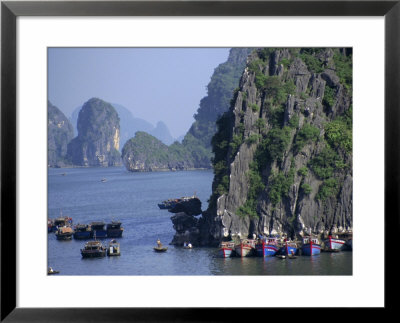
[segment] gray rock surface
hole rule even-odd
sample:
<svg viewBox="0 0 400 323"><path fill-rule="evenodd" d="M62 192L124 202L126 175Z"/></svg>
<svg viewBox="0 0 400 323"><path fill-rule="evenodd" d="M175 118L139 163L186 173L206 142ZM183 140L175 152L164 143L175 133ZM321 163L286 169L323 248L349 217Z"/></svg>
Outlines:
<svg viewBox="0 0 400 323"><path fill-rule="evenodd" d="M119 118L117 113L111 104L97 98L92 98L84 104L79 113L78 120L78 136L71 141L68 145L67 154L68 159L75 165L80 166L100 166L104 167L113 166L118 166L122 164L119 149L120 133Z"/></svg>
<svg viewBox="0 0 400 323"><path fill-rule="evenodd" d="M242 238L250 237L254 234L279 234L297 238L309 233L324 234L328 232L352 230L352 153L345 153L337 147L332 148L343 161L346 166L334 168L332 178L336 183L336 190L323 199L320 195L326 180L316 175L310 163L328 146L325 137L326 125L340 117L352 107L352 94L341 82L337 74L332 49L316 51L307 63L302 58L295 50L281 49L271 53L266 63L269 68L259 69L267 77L279 77L283 85L293 80L295 87L294 93L288 95L283 106L283 126L289 128L291 119L298 119L298 123L289 132L289 143L280 160L266 161L266 166L262 169L261 176L265 188L258 193L255 200L257 216L253 217L240 215L238 209L248 201L250 189L249 171L255 158L260 139L250 144L245 139L255 134L263 136L274 127L270 114L271 104L266 94L256 88L255 73L246 67L240 83L240 90L230 111L230 117L232 121L231 137L243 132L243 141L233 155L230 148L226 158L229 177L229 188L227 193L219 195L214 205L210 202L210 208L204 212L199 220L200 241L202 245L217 245L222 238L238 236ZM290 186L278 203L274 204L270 197L270 191L273 184L271 175L279 173L287 177L293 167L294 173ZM318 129L318 138L307 141L299 151L294 148L301 129L306 125ZM334 88L334 104L330 107L323 102L326 85ZM262 119L267 127L262 131L255 126L258 119ZM320 64L322 72L317 74L311 68L308 64ZM291 63L283 69L279 63L284 57ZM254 104L262 108L256 113L248 107ZM249 59L249 63L261 57L257 54L252 54ZM299 175L299 169L307 169L307 175ZM218 187L214 182L213 187ZM305 188L310 191L306 193Z"/></svg>

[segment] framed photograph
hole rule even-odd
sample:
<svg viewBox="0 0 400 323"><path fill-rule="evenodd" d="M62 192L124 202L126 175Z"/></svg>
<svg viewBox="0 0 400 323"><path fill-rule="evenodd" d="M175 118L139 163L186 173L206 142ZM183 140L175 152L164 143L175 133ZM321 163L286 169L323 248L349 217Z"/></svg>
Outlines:
<svg viewBox="0 0 400 323"><path fill-rule="evenodd" d="M209 320L210 312L216 320L233 319L237 309L367 308L390 309L392 305L390 279L393 266L390 246L398 231L398 144L400 5L398 1L141 1L45 2L3 1L1 8L1 89L1 319L7 322L28 321L190 321Z"/></svg>

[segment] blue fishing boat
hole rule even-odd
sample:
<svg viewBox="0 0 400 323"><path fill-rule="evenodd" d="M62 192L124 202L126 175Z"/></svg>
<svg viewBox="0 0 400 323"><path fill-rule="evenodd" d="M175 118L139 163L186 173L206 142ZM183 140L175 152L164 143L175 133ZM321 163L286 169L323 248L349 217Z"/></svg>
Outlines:
<svg viewBox="0 0 400 323"><path fill-rule="evenodd" d="M92 231L90 225L82 224L77 224L74 229L74 233L73 235L74 239L90 239L92 234Z"/></svg>
<svg viewBox="0 0 400 323"><path fill-rule="evenodd" d="M321 250L321 246L319 241L318 238L308 236L303 238L302 253L304 255L311 256L320 254Z"/></svg>
<svg viewBox="0 0 400 323"><path fill-rule="evenodd" d="M256 245L256 248L257 256L264 257L275 256L280 248L279 244L278 237L270 237L266 239L265 238L261 239Z"/></svg>
<svg viewBox="0 0 400 323"><path fill-rule="evenodd" d="M234 249L235 245L233 241L229 242L221 242L219 248L218 252L218 256L224 258L228 258L232 256L232 253Z"/></svg>
<svg viewBox="0 0 400 323"><path fill-rule="evenodd" d="M107 237L112 238L117 238L121 237L124 230L125 229L121 227L121 222L117 221L113 221L110 223L108 223L106 229L107 233Z"/></svg>
<svg viewBox="0 0 400 323"><path fill-rule="evenodd" d="M292 256L296 254L297 252L297 243L293 241L285 241L283 246L281 248L279 253L283 255Z"/></svg>
<svg viewBox="0 0 400 323"><path fill-rule="evenodd" d="M91 238L103 239L107 237L107 231L105 228L105 223L101 221L97 222L93 222L90 224L91 228Z"/></svg>
<svg viewBox="0 0 400 323"><path fill-rule="evenodd" d="M345 246L345 240L339 239L336 236L335 238L330 235L329 234L328 239L324 240L325 248L327 248L329 250L340 250L344 248Z"/></svg>
<svg viewBox="0 0 400 323"><path fill-rule="evenodd" d="M255 240L251 239L242 239L239 244L235 244L235 251L237 256L241 257L245 257L252 256L255 249Z"/></svg>

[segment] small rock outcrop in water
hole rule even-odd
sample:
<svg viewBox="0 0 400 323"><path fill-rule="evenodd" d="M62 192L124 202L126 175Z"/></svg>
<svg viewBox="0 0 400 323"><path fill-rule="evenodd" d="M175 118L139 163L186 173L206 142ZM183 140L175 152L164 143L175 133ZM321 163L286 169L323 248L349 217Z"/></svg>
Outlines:
<svg viewBox="0 0 400 323"><path fill-rule="evenodd" d="M176 213L183 212L189 215L199 215L202 213L201 206L201 201L197 198L189 198L191 199L184 200L176 204L173 208L168 210L168 211L172 213Z"/></svg>
<svg viewBox="0 0 400 323"><path fill-rule="evenodd" d="M97 98L92 98L84 104L79 114L77 127L78 129L78 136L69 143L67 155L69 160L75 165L80 166L104 166L102 167L122 165L119 150L120 132L119 119L118 115L112 105Z"/></svg>
<svg viewBox="0 0 400 323"><path fill-rule="evenodd" d="M65 158L67 153L67 147L68 143L72 140L73 136L73 128L70 122L60 110L55 106L48 102L48 165L51 167L62 167L67 165L68 163Z"/></svg>
<svg viewBox="0 0 400 323"><path fill-rule="evenodd" d="M199 245L199 241L200 233L198 226L199 220L194 216L202 214L201 207L201 201L197 198L193 198L188 200L180 202L173 208L168 211L176 214L171 217L172 224L176 232L171 243L169 244L176 245L182 245L186 242L190 242L194 245Z"/></svg>

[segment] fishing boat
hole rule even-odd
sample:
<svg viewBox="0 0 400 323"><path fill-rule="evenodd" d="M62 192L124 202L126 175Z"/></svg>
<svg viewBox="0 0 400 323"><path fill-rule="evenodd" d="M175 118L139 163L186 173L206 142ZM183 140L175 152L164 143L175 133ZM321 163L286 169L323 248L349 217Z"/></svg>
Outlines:
<svg viewBox="0 0 400 323"><path fill-rule="evenodd" d="M106 182L108 180L106 178L102 178L101 181L102 182Z"/></svg>
<svg viewBox="0 0 400 323"><path fill-rule="evenodd" d="M120 244L114 239L110 241L107 247L107 256L120 256Z"/></svg>
<svg viewBox="0 0 400 323"><path fill-rule="evenodd" d="M337 237L332 237L332 235L330 235L329 234L328 239L324 240L325 248L329 250L340 250L344 248L345 244L345 240L339 239Z"/></svg>
<svg viewBox="0 0 400 323"><path fill-rule="evenodd" d="M103 221L99 221L97 222L93 222L90 224L91 228L91 238L103 239L107 237L107 231L105 228L105 224Z"/></svg>
<svg viewBox="0 0 400 323"><path fill-rule="evenodd" d="M112 222L107 224L106 229L106 231L107 237L112 238L117 238L121 237L124 230L125 229L121 227L121 222L117 221L112 221Z"/></svg>
<svg viewBox="0 0 400 323"><path fill-rule="evenodd" d="M159 252L163 252L167 251L168 247L154 247L154 249L153 247L154 251Z"/></svg>
<svg viewBox="0 0 400 323"><path fill-rule="evenodd" d="M235 245L235 249L236 255L240 257L244 257L251 256L253 253L255 249L255 240L251 239L244 239L240 241L240 243Z"/></svg>
<svg viewBox="0 0 400 323"><path fill-rule="evenodd" d="M321 246L319 241L318 238L309 236L307 236L303 238L303 244L301 250L302 250L302 254L305 255L310 256L320 254L321 250Z"/></svg>
<svg viewBox="0 0 400 323"><path fill-rule="evenodd" d="M255 247L256 247L257 256L264 257L275 256L280 248L279 243L278 237L273 236L266 239L262 239L257 243Z"/></svg>
<svg viewBox="0 0 400 323"><path fill-rule="evenodd" d="M191 243L189 242L190 243L185 242L183 246L184 249L192 249L193 247Z"/></svg>
<svg viewBox="0 0 400 323"><path fill-rule="evenodd" d="M62 227L58 227L56 233L55 233L57 240L71 240L74 233L73 229L69 226L64 226Z"/></svg>
<svg viewBox="0 0 400 323"><path fill-rule="evenodd" d="M91 226L86 224L76 224L74 228L74 233L73 235L74 239L90 239L92 233Z"/></svg>
<svg viewBox="0 0 400 323"><path fill-rule="evenodd" d="M100 241L95 240L93 241L86 242L84 247L81 251L82 258L90 258L101 257L105 257L106 253L106 248L102 245Z"/></svg>
<svg viewBox="0 0 400 323"><path fill-rule="evenodd" d="M352 231L348 231L348 232L337 233L338 238L345 241L344 245L342 249L343 250L351 251L352 249L352 238L353 236Z"/></svg>
<svg viewBox="0 0 400 323"><path fill-rule="evenodd" d="M221 242L219 248L218 255L223 258L227 258L231 257L233 251L235 247L235 245L233 241L229 241L231 242Z"/></svg>
<svg viewBox="0 0 400 323"><path fill-rule="evenodd" d="M58 274L59 272L60 271L53 270L52 266L51 268L50 266L48 269L48 275Z"/></svg>
<svg viewBox="0 0 400 323"><path fill-rule="evenodd" d="M72 218L71 218L67 216L61 216L55 219L54 218L53 224L56 228L65 226L72 225Z"/></svg>
<svg viewBox="0 0 400 323"><path fill-rule="evenodd" d="M55 232L57 228L54 224L54 220L52 219L48 219L48 233Z"/></svg>
<svg viewBox="0 0 400 323"><path fill-rule="evenodd" d="M280 249L279 253L285 255L290 256L294 256L297 252L297 243L294 241L287 241L287 239L284 243L284 244Z"/></svg>

